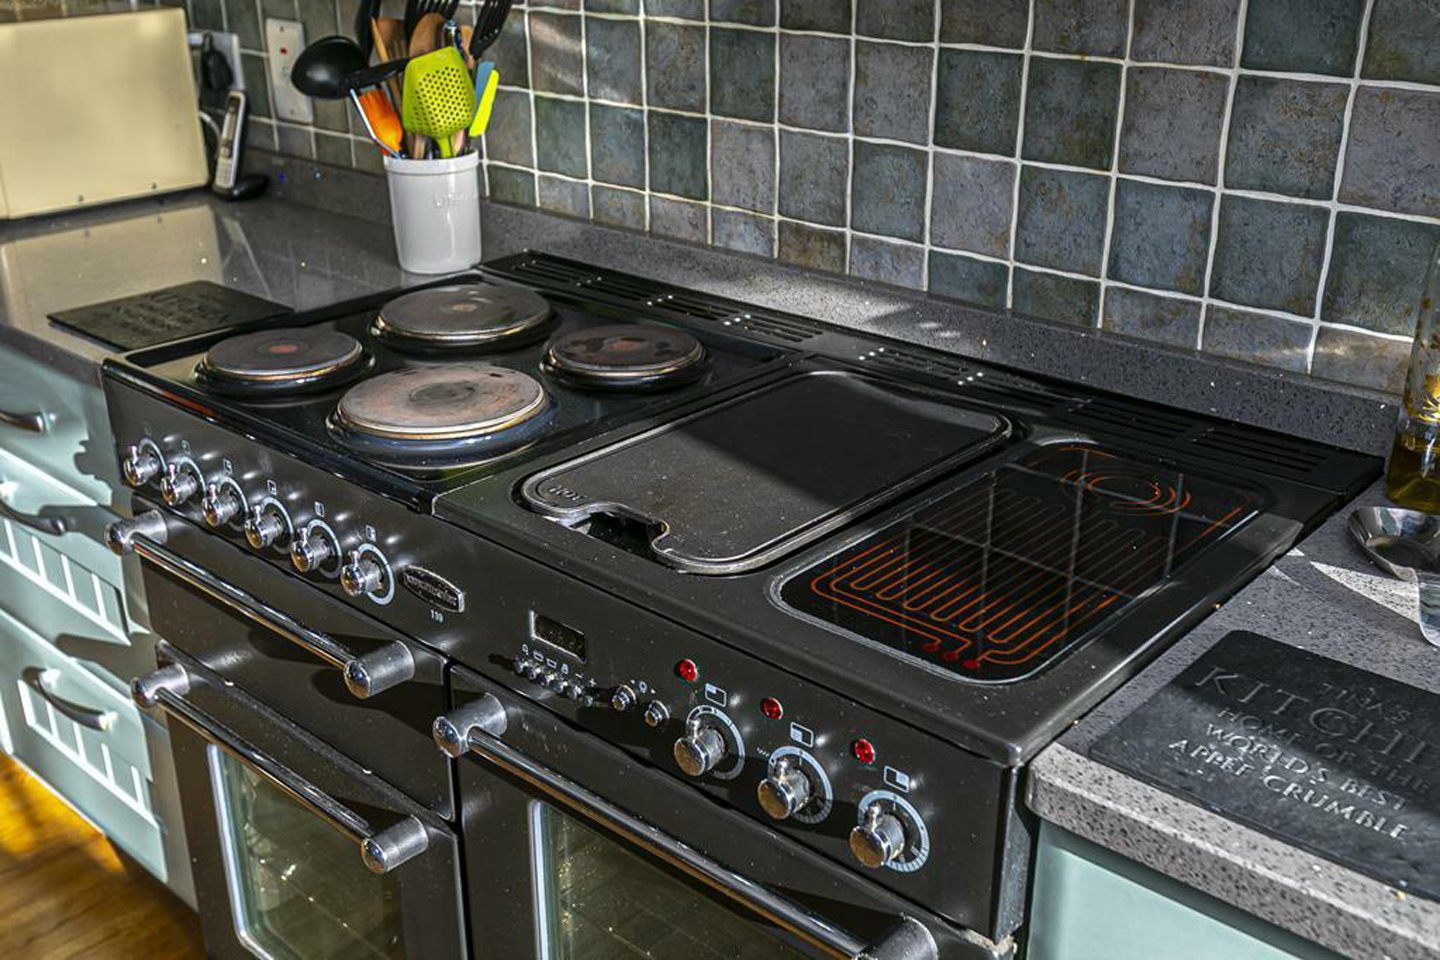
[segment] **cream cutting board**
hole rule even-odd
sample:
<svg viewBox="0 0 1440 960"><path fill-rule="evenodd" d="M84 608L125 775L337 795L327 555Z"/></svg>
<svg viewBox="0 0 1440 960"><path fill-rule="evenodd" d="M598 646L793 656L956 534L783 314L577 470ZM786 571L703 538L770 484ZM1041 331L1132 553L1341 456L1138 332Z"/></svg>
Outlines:
<svg viewBox="0 0 1440 960"><path fill-rule="evenodd" d="M208 167L197 115L197 100L186 37L185 14L178 7L125 13L0 23L0 152L0 218L16 218L204 185L208 179Z"/></svg>

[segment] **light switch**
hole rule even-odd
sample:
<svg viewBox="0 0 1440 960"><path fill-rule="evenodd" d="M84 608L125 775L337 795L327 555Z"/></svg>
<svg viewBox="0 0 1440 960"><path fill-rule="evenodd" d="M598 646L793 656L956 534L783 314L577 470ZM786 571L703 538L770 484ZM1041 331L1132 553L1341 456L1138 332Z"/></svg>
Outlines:
<svg viewBox="0 0 1440 960"><path fill-rule="evenodd" d="M306 124L312 123L314 119L313 107L310 98L300 93L291 83L291 73L294 63L305 44L304 28L301 22L267 17L265 23L269 84L277 119Z"/></svg>

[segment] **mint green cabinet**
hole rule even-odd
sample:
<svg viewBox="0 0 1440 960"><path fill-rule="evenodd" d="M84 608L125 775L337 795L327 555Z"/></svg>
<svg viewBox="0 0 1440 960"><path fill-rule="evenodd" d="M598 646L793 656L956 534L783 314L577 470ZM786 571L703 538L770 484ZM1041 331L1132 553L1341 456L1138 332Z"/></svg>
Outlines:
<svg viewBox="0 0 1440 960"><path fill-rule="evenodd" d="M1042 823L1036 862L1026 960L1341 960L1336 954L1049 823Z"/></svg>

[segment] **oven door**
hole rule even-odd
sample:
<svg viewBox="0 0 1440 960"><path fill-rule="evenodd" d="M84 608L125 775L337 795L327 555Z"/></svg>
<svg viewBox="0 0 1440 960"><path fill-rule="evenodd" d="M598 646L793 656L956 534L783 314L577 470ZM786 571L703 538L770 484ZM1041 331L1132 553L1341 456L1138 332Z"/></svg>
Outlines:
<svg viewBox="0 0 1440 960"><path fill-rule="evenodd" d="M764 825L716 803L672 775L650 768L500 686L464 669L450 671L456 708L435 722L436 744L462 759L459 770L468 916L476 960L796 960L820 957L926 960L1009 956L1010 945L995 946L956 929L859 875L792 842Z"/></svg>
<svg viewBox="0 0 1440 960"><path fill-rule="evenodd" d="M459 842L446 822L300 729L170 645L159 644L161 668L134 681L136 702L168 715L184 805L186 833L195 866L196 892L208 956L223 960L462 960L466 956L459 890Z"/></svg>

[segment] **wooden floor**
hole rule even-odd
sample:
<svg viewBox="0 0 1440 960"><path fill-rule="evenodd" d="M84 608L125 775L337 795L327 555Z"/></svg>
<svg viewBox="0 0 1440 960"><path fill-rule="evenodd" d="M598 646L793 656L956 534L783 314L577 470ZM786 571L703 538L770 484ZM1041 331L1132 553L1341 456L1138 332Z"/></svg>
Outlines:
<svg viewBox="0 0 1440 960"><path fill-rule="evenodd" d="M120 854L104 837L7 756L0 754L0 960L193 960L204 956L197 916L145 870Z"/></svg>

